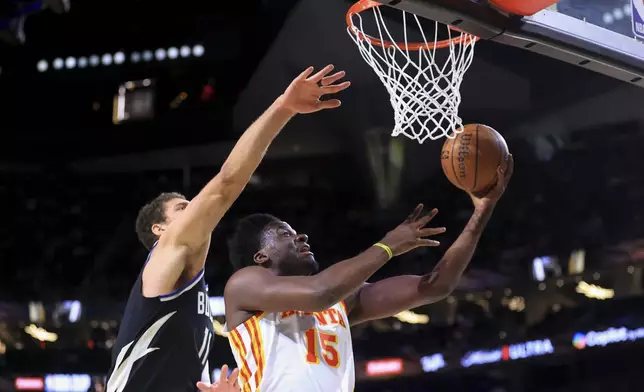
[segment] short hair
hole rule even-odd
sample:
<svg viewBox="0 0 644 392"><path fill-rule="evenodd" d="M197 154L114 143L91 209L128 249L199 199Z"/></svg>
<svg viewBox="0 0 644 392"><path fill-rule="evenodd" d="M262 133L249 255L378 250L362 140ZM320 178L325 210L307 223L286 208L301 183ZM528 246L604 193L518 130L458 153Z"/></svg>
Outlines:
<svg viewBox="0 0 644 392"><path fill-rule="evenodd" d="M254 265L254 254L264 247L264 234L271 224L279 223L280 219L268 214L253 214L243 218L237 222L234 233L229 242L229 246L230 260L235 270Z"/></svg>
<svg viewBox="0 0 644 392"><path fill-rule="evenodd" d="M141 208L136 219L135 228L139 241L149 250L151 250L158 238L152 231L152 225L165 222L166 218L164 210L165 204L167 201L178 198L186 199L184 195L176 192L163 192L146 204Z"/></svg>

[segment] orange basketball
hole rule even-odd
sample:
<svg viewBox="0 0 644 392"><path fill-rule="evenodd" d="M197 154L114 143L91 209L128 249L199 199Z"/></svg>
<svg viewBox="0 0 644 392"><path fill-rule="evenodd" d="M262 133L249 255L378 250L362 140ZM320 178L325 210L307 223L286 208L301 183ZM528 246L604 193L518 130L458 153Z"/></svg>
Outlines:
<svg viewBox="0 0 644 392"><path fill-rule="evenodd" d="M498 167L505 164L509 154L507 145L503 137L492 128L481 124L470 124L464 126L464 131L456 135L454 139L447 139L442 147L441 158L442 169L449 180L455 186L468 192L477 193L488 190L496 181L496 172Z"/></svg>

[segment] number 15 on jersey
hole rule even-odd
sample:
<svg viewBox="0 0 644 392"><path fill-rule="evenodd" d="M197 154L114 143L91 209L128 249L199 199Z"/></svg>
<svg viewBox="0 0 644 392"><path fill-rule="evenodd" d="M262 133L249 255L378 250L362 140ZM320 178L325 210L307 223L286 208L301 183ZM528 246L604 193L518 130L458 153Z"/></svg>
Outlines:
<svg viewBox="0 0 644 392"><path fill-rule="evenodd" d="M339 367L340 362L339 353L337 349L338 339L337 335L320 331L315 328L311 328L305 332L305 336L307 353L306 359L308 363L315 364L320 364L320 357L326 365L336 368Z"/></svg>

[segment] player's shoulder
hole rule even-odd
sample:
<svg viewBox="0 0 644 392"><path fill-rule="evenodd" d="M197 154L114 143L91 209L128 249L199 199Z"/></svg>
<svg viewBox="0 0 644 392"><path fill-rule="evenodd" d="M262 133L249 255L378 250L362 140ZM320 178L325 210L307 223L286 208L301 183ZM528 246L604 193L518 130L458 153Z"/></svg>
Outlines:
<svg viewBox="0 0 644 392"><path fill-rule="evenodd" d="M230 291L244 290L250 286L248 285L260 283L263 280L270 277L271 273L265 268L258 266L249 266L238 270L231 275L226 284L224 292L225 296Z"/></svg>

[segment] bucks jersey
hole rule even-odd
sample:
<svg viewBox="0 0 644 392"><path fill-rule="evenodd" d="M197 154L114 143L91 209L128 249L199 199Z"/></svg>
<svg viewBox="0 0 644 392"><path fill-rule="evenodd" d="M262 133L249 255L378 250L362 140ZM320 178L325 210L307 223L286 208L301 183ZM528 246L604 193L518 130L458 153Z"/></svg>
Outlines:
<svg viewBox="0 0 644 392"><path fill-rule="evenodd" d="M293 311L277 313L259 313L229 332L228 338L240 373L239 377L243 392L249 392L352 392L355 384L355 374L353 353L348 318L343 301L322 312L310 313Z"/></svg>
<svg viewBox="0 0 644 392"><path fill-rule="evenodd" d="M204 269L195 278L184 287L170 294L148 299L142 295L142 272L138 277L131 291L113 350L111 367L106 387L106 392L195 392L197 381L209 381L208 356L213 338L213 327L210 312L207 289L204 279Z"/></svg>

